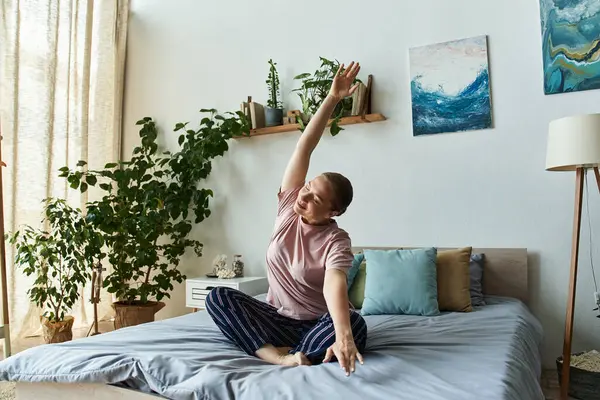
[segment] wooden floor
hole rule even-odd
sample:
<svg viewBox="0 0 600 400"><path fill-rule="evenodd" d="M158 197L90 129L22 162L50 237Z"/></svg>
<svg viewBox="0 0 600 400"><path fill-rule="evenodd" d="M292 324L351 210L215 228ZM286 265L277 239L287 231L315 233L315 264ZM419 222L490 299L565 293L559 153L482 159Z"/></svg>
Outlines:
<svg viewBox="0 0 600 400"><path fill-rule="evenodd" d="M11 342L12 354L15 354L24 350L44 343L42 336L35 336L21 339L13 338ZM114 330L114 326L112 321L101 321L99 324L99 332L106 332ZM83 328L79 329L73 329L73 339L81 338L86 336L90 328ZM3 352L3 341L0 340L0 360L4 359Z"/></svg>
<svg viewBox="0 0 600 400"><path fill-rule="evenodd" d="M558 380L556 370L544 370L541 381L546 400L560 400ZM19 340L14 340L12 344L13 350L13 354L44 343L42 337L32 337ZM15 386L7 382L0 382L0 400L10 399L14 399L14 395L11 396ZM112 321L100 322L100 332L107 332L114 329ZM74 330L74 338L79 338L87 336L88 328L84 329ZM3 359L2 351L0 350L0 359Z"/></svg>
<svg viewBox="0 0 600 400"><path fill-rule="evenodd" d="M556 369L551 370L544 370L542 374L542 378L541 380L542 386L546 400L560 400L560 388Z"/></svg>
<svg viewBox="0 0 600 400"><path fill-rule="evenodd" d="M44 342L42 336L36 336L20 339L13 339L11 342L12 354L15 354L29 348L43 344ZM12 400L16 398L15 395L14 383L10 382L0 382L0 400ZM114 330L114 326L112 321L103 321L99 323L99 332L106 332ZM87 336L89 328L73 329L73 339L80 338ZM4 359L3 352L3 342L0 340L0 360Z"/></svg>

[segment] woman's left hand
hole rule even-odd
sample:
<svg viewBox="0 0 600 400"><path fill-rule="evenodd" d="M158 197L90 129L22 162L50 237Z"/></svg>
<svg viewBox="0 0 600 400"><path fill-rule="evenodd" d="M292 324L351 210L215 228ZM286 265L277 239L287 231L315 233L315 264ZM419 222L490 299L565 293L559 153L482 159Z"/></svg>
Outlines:
<svg viewBox="0 0 600 400"><path fill-rule="evenodd" d="M360 70L360 64L353 61L346 70L343 63L341 64L333 80L329 95L339 101L346 97L352 95L357 88L359 84L353 84Z"/></svg>
<svg viewBox="0 0 600 400"><path fill-rule="evenodd" d="M364 363L362 355L359 352L352 336L348 337L344 337L337 339L335 343L327 349L327 351L323 363L329 362L334 354L337 359L341 367L349 377L350 372L355 372L355 363L357 359L362 364Z"/></svg>

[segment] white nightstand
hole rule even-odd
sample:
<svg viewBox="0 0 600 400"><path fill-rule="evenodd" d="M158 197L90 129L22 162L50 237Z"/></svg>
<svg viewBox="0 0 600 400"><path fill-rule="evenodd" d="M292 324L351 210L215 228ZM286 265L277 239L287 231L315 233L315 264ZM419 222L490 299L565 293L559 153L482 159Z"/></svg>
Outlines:
<svg viewBox="0 0 600 400"><path fill-rule="evenodd" d="M186 280L186 307L194 308L194 311L205 308L205 299L209 292L215 287L221 286L230 287L252 296L267 292L268 288L268 281L266 277L244 277L228 279L224 279L203 277L191 278Z"/></svg>

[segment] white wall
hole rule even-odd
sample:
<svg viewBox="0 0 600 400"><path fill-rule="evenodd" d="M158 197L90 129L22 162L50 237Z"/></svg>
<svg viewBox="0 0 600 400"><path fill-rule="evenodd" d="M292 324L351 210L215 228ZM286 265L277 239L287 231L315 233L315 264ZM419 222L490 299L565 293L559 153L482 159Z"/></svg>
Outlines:
<svg viewBox="0 0 600 400"><path fill-rule="evenodd" d="M168 146L174 146L177 134L168 134L177 121L200 121L199 109L214 107L221 111L236 110L248 94L261 103L266 101L267 60L272 57L278 63L286 107L299 109L292 76L317 69L319 55L344 61L359 60L363 67L360 77L374 74L373 108L389 117L385 123L350 126L334 139L326 133L313 159L310 176L332 169L348 175L355 187L355 201L338 223L349 231L355 245L527 247L531 255L531 307L545 327L544 357L548 367L561 352L569 265L575 174L544 171L547 126L551 119L578 113L599 112L600 90L553 96L543 95L539 7L537 0L463 1L428 0L419 2L338 0L289 3L273 0L201 2L193 0L133 0L128 47L125 112L125 155L129 153L138 140L135 120L152 115L166 131ZM274 219L277 191L283 169L299 135L295 132L234 141L225 157L216 162L210 184L216 194L211 218L198 226L193 234L206 244L205 258L186 257L183 268L189 276L205 274L215 253L243 253L249 274L264 274L263 257ZM408 47L484 34L488 34L495 129L416 138L412 137L408 61ZM600 345L600 322L591 311L593 288L589 263L587 224L584 224L577 304L575 350ZM185 313L183 286L174 291L172 300L159 319ZM597 222L600 214L597 190L592 186L592 220Z"/></svg>

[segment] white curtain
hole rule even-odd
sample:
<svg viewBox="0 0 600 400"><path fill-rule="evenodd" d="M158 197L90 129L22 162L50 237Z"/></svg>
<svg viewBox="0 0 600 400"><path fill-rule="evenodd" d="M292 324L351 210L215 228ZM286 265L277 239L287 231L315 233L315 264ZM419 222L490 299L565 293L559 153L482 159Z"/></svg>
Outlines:
<svg viewBox="0 0 600 400"><path fill-rule="evenodd" d="M116 161L120 157L122 95L129 0L2 0L0 6L0 126L3 137L4 185L5 230L10 233L25 224L41 228L42 200L48 196L66 198L72 206L83 207L86 201L95 199L101 194L91 191L83 195L68 187L66 180L58 177L58 169L65 165L74 168L79 159L87 160L91 169ZM32 281L13 265L14 249L7 243L7 271L11 335L16 338L39 333L41 310L31 304L26 293ZM90 287L82 290L83 298L71 313L75 318L75 328L89 326L93 320L93 308L90 302ZM110 314L111 295L104 293L99 306L100 317Z"/></svg>

